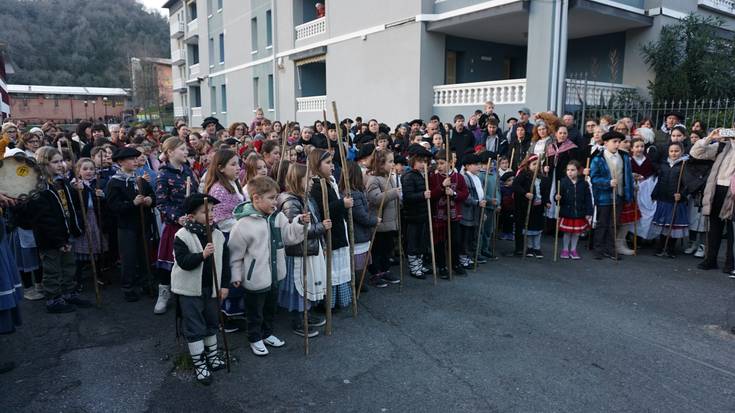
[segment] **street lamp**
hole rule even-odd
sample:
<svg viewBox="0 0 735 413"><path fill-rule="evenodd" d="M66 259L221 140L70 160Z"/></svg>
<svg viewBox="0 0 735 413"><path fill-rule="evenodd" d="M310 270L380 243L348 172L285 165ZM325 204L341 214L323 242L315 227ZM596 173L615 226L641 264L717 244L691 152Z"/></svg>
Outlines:
<svg viewBox="0 0 735 413"><path fill-rule="evenodd" d="M93 123L96 122L96 98L91 102L93 106Z"/></svg>
<svg viewBox="0 0 735 413"><path fill-rule="evenodd" d="M85 121L88 120L88 101L86 100L84 100L85 114Z"/></svg>

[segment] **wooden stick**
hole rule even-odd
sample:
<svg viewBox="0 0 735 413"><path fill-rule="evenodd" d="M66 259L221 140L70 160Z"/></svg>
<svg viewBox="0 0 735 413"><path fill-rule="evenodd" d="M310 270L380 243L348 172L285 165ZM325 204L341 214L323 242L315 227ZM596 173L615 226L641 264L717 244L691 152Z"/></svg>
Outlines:
<svg viewBox="0 0 735 413"><path fill-rule="evenodd" d="M85 224L85 234L88 245L88 251L92 270L95 293L97 307L101 307L101 296L99 288L97 267L96 264L92 244L92 238L87 220L87 209L85 199L83 195L83 189L77 189L77 191L81 206L83 220ZM97 231L102 231L99 227ZM83 186L83 181L80 180ZM101 248L100 253L101 255Z"/></svg>
<svg viewBox="0 0 735 413"><path fill-rule="evenodd" d="M437 279L436 263L434 241L432 220L431 205L431 199L426 199L428 214L428 220L430 239L430 244L432 261L433 279L433 283L436 287ZM424 168L424 178L426 190L429 190L428 175L428 163L425 163Z"/></svg>
<svg viewBox="0 0 735 413"><path fill-rule="evenodd" d="M150 259L146 227L146 220L145 216L144 205L141 203L139 206L139 210L141 226L141 234L143 243L144 255L144 259L146 266L146 270L148 278L149 283L149 287L152 293L155 286L155 281L152 274L150 266ZM143 190L143 180L142 176L137 178L138 190L138 194L144 197Z"/></svg>
<svg viewBox="0 0 735 413"><path fill-rule="evenodd" d="M398 201L398 206L396 209L396 216L398 231L399 263L399 269L400 273L399 276L400 280L399 287L399 292L402 292L404 277L403 251L402 242L402 234L401 214L400 209L400 198ZM398 175L396 175L396 187L400 187L400 179Z"/></svg>
<svg viewBox="0 0 735 413"><path fill-rule="evenodd" d="M558 242L560 223L560 210L559 212L560 204L560 199L556 199L556 209L555 213L556 223L555 233L554 248L554 252L553 261L557 263L558 253ZM560 180L557 180L556 193L557 196L560 196L559 191L560 193Z"/></svg>
<svg viewBox="0 0 735 413"><path fill-rule="evenodd" d="M100 257L102 256L103 250L102 226L101 223L101 197L97 195L95 190L95 195L97 199L97 204L95 205L96 219L99 231L97 240L99 245ZM101 189L100 186L100 177L99 172L100 171L96 170L95 175L95 189L97 190Z"/></svg>
<svg viewBox="0 0 735 413"><path fill-rule="evenodd" d="M497 195L500 191L499 187L500 183L499 166L499 159L496 158L495 173L495 181L496 179L495 191L493 195L496 202L494 211L493 211L495 220L493 223L494 225L492 243L492 251L493 259L496 260L498 259L496 248L497 234L500 227L499 218L500 220L500 211L502 200L497 198Z"/></svg>
<svg viewBox="0 0 735 413"><path fill-rule="evenodd" d="M664 246L663 251L666 252L673 228L675 216L676 216L676 209L680 201L675 200L672 215L669 232L666 237ZM677 187L676 193L680 193L681 182L684 169L686 163L686 159L682 161L678 178Z"/></svg>
<svg viewBox="0 0 735 413"><path fill-rule="evenodd" d="M220 330L222 335L225 352L225 360L228 373L230 372L230 358L228 342L224 328L224 315L222 311L218 311L220 326ZM223 301L221 294L216 268L216 260L214 256L212 256L211 269L213 279L213 283L218 301L218 307ZM212 231L209 218L209 212L208 197L204 197L205 220L206 234L208 243L213 243ZM227 265L226 263L222 265Z"/></svg>
<svg viewBox="0 0 735 413"><path fill-rule="evenodd" d="M366 258L361 274L359 282L359 288L357 292L357 297L359 300L360 293L362 289L368 265ZM384 205L388 192L389 191L384 190L379 207L377 212L377 216L382 218L383 209ZM367 256L370 256L374 242L377 231L378 225L376 225L372 232L371 236L371 240L368 249Z"/></svg>
<svg viewBox="0 0 735 413"><path fill-rule="evenodd" d="M186 179L186 187L185 196L188 197L191 195L191 180L190 176L187 176Z"/></svg>
<svg viewBox="0 0 735 413"><path fill-rule="evenodd" d="M327 248L326 255L326 281L327 285L326 296L326 318L325 335L332 335L332 254L332 238L331 227L326 233ZM327 186L325 178L319 178L322 195L322 202L324 213L323 219L328 220L330 219L330 215L328 197Z"/></svg>
<svg viewBox="0 0 735 413"><path fill-rule="evenodd" d="M302 259L302 277L303 299L303 305L304 309L303 314L304 348L305 355L309 356L309 332L308 309L308 302L307 291L308 293L307 276L308 244L308 226L304 226L303 258ZM305 177L303 202L304 206L304 213L309 213L309 184L310 180L308 162L306 165L306 173Z"/></svg>
<svg viewBox="0 0 735 413"><path fill-rule="evenodd" d="M482 230L484 225L485 219L485 207L481 207L480 214L480 224L478 228L477 235L477 239L475 252L474 257L474 266L473 271L476 272L477 271L479 254L480 250ZM485 198L487 194L487 187L490 171L492 159L489 158L486 165L486 171L484 180L483 185L483 194Z"/></svg>
<svg viewBox="0 0 735 413"><path fill-rule="evenodd" d="M447 204L447 244L448 252L445 260L447 264L449 277L450 282L453 278L452 253L451 221L451 196L447 194L446 196ZM450 163L450 150L449 139L446 146L445 154L446 170L447 178L450 178L450 188L451 186L451 181L450 171L453 169ZM428 183L427 185L427 190L429 190Z"/></svg>
<svg viewBox="0 0 735 413"><path fill-rule="evenodd" d="M280 175L281 165L284 159L284 155L286 154L287 138L286 127L283 125L281 133L282 134L280 152L281 150L281 156L276 166L277 170L276 171L276 182L279 182Z"/></svg>
<svg viewBox="0 0 735 413"><path fill-rule="evenodd" d="M513 166L514 161L515 149L517 148L513 147L511 153L511 157L509 163L511 171L512 170L514 170L514 164Z"/></svg>
<svg viewBox="0 0 735 413"><path fill-rule="evenodd" d="M612 198L612 209L613 215L612 213L613 229L613 239L615 244L617 237L617 217L616 206L617 190L617 186L621 183L616 183L616 185L613 189ZM614 249L614 257L617 262L618 256L617 248L614 244L613 251ZM614 167L611 170L611 178L614 179L616 175Z"/></svg>
<svg viewBox="0 0 735 413"><path fill-rule="evenodd" d="M335 125L338 136L338 150L342 166L341 169L346 195L351 197L351 188L350 177L346 157L345 149L343 143L343 138L337 110L336 102L332 100L332 106L335 119ZM356 297L356 290L355 286L356 282L355 276L354 245L354 221L352 208L348 208L348 233L350 260L350 268L351 278L350 282L353 297ZM352 305L353 317L357 315L357 300L353 299ZM324 111L325 125L326 128L326 111Z"/></svg>
<svg viewBox="0 0 735 413"><path fill-rule="evenodd" d="M530 219L530 215L533 202L535 195L535 181L541 168L541 158L539 157L536 162L537 162L537 166L533 173L529 191L532 195L531 199L528 200L528 204L526 213L525 222L524 228L525 228L523 244L524 252L521 259L525 259L526 255L528 235L528 230Z"/></svg>
<svg viewBox="0 0 735 413"><path fill-rule="evenodd" d="M634 211L634 227L633 250L633 256L637 255L637 235L638 235L637 231L638 217L637 194L638 190L637 190L634 185L634 201L635 199L634 206L635 206Z"/></svg>

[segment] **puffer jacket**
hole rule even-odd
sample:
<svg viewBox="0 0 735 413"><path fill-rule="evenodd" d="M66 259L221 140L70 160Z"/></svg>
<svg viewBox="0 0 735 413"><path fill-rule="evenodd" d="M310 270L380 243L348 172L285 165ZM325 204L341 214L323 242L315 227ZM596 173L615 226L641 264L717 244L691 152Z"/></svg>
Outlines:
<svg viewBox="0 0 735 413"><path fill-rule="evenodd" d="M308 241L307 252L308 256L318 256L320 243L323 243L323 238L326 230L319 215L318 209L311 198L309 198L309 210L312 221L307 231L307 237ZM290 223L296 217L303 213L303 198L291 193L281 193L278 198L278 209L287 217ZM303 243L293 245L286 245L285 252L287 256L303 257Z"/></svg>
<svg viewBox="0 0 735 413"><path fill-rule="evenodd" d="M400 200L398 191L395 191L396 186L393 178L372 175L368 177L366 189L366 197L369 204L370 212L374 217L377 217L377 213L385 193L385 199L381 216L383 220L378 226L377 231L379 232L398 231L398 224L397 220Z"/></svg>
<svg viewBox="0 0 735 413"><path fill-rule="evenodd" d="M428 216L428 211L424 192L427 190L423 173L412 168L410 171L402 175L401 179L403 195L403 214L404 218L407 223L426 223Z"/></svg>
<svg viewBox="0 0 735 413"><path fill-rule="evenodd" d="M79 197L64 178L56 178L52 184L48 184L47 188L33 196L27 203L21 204L15 208L16 215L21 228L33 230L38 249L57 249L72 242L71 238L81 236L84 232L84 222L82 218Z"/></svg>
<svg viewBox="0 0 735 413"><path fill-rule="evenodd" d="M678 191L681 195L681 202L685 202L688 195L687 184L687 177L686 170L688 165L684 163L686 156L683 158L679 158L671 164L668 159L661 163L657 174L658 180L651 195L652 200L675 203L674 194ZM679 184L679 177L681 173L681 181Z"/></svg>
<svg viewBox="0 0 735 413"><path fill-rule="evenodd" d="M353 190L351 193L353 200L353 205L352 209L354 228L354 241L356 244L370 241L373 229L378 223L376 215L370 210L366 196L362 191Z"/></svg>

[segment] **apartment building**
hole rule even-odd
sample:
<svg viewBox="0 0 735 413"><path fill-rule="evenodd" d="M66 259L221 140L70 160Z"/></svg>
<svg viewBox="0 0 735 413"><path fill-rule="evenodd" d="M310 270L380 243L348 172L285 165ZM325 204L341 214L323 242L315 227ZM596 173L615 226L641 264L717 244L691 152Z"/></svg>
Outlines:
<svg viewBox="0 0 735 413"><path fill-rule="evenodd" d="M592 101L608 97L617 90L635 89L644 94L651 75L642 59L640 46L657 38L661 28L691 13L721 17L727 31L735 31L735 0L321 0L171 0L164 3L170 14L175 116L186 117L191 125L198 125L206 116L216 116L225 124L238 120L251 121L255 108L262 107L268 118L308 123L322 117L322 111L334 101L338 103L340 116L374 117L392 125L417 116L425 118L434 113L447 120L457 113L470 113L486 100L494 100L499 113L513 114L524 105L535 111L551 108L560 111L579 102L579 82L571 75L583 72L588 80L584 98ZM324 16L316 7L316 2L325 5Z"/></svg>

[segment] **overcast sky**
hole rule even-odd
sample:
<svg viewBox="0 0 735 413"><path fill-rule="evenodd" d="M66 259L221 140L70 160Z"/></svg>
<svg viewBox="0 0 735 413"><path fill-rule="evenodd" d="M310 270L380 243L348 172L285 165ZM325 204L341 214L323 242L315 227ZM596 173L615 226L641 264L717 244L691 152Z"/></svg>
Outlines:
<svg viewBox="0 0 735 413"><path fill-rule="evenodd" d="M137 0L138 2L143 4L149 9L157 11L161 14L165 16L169 15L168 14L167 10L162 8L161 6L165 3L165 0Z"/></svg>

